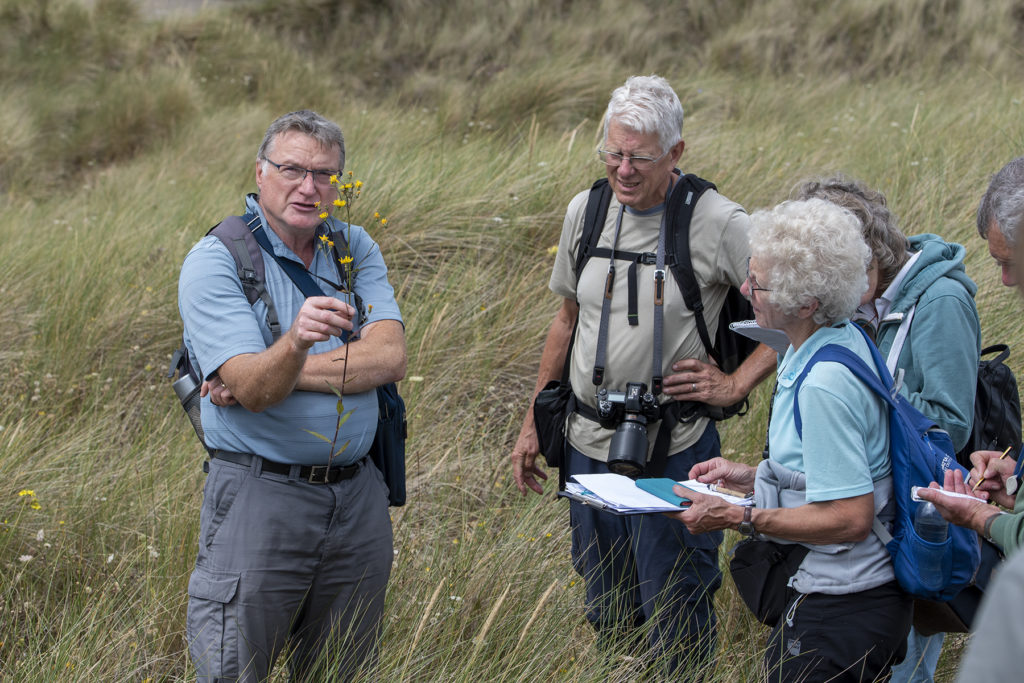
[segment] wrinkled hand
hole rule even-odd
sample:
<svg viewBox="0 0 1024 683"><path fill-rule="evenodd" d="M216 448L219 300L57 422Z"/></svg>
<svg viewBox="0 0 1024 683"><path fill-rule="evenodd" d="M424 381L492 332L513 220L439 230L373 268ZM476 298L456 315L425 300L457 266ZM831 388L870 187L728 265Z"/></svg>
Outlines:
<svg viewBox="0 0 1024 683"><path fill-rule="evenodd" d="M237 401L230 390L219 376L215 374L210 379L203 382L200 388L200 396L204 397L209 394L214 405L221 406L237 405Z"/></svg>
<svg viewBox="0 0 1024 683"><path fill-rule="evenodd" d="M695 464L688 473L688 477L706 484L720 484L728 488L738 491L748 492L752 490L756 474L756 468L740 463L733 462L722 457L717 457Z"/></svg>
<svg viewBox="0 0 1024 683"><path fill-rule="evenodd" d="M697 534L735 527L742 521L743 513L741 507L726 502L720 498L696 492L677 485L673 487L673 492L692 501L690 507L684 511L665 514L684 523L691 533Z"/></svg>
<svg viewBox="0 0 1024 683"><path fill-rule="evenodd" d="M715 365L703 362L693 357L675 362L672 367L674 374L665 377L663 381L663 392L679 401L696 401L722 407L732 405L743 399L743 393L737 385L734 377L723 372Z"/></svg>
<svg viewBox="0 0 1024 683"><path fill-rule="evenodd" d="M355 314L355 308L337 298L325 296L314 296L306 299L287 334L291 336L296 347L306 351L316 343L328 340L332 336L340 336L344 330L352 330L352 319Z"/></svg>
<svg viewBox="0 0 1024 683"><path fill-rule="evenodd" d="M1005 488L1006 479L1014 473L1016 466L1016 461L1009 457L1001 459L1002 452L996 451L975 451L969 456L974 467L970 471L968 482L980 482L973 494L985 493L983 497L1010 509L1014 507L1015 497L1006 493Z"/></svg>
<svg viewBox="0 0 1024 683"><path fill-rule="evenodd" d="M918 494L922 499L933 503L943 517L949 522L959 526L969 528L981 533L988 518L998 513L998 509L979 498L967 499L944 496L936 492L940 489L963 494L974 495L965 483L959 470L946 470L943 487L933 481L928 489L919 489Z"/></svg>
<svg viewBox="0 0 1024 683"><path fill-rule="evenodd" d="M511 457L514 480L522 495L527 495L527 488L539 494L543 493L542 483L537 479L546 480L548 475L536 465L536 459L540 452L536 430L530 420L528 424L524 424L510 457Z"/></svg>

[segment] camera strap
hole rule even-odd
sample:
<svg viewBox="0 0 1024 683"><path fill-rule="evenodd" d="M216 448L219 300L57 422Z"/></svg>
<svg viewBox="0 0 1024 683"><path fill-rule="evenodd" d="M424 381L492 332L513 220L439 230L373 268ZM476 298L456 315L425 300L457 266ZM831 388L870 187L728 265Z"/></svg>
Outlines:
<svg viewBox="0 0 1024 683"><path fill-rule="evenodd" d="M663 385L662 367L663 359L664 304L667 227L667 210L668 198L674 186L674 177L670 181L665 200L666 210L662 213L655 261L654 286L654 297L652 368L650 391L655 397L661 393ZM615 276L615 263L618 253L616 249L621 231L621 227L625 206L620 204L616 220L612 246L610 250L608 270L604 289L592 380L595 387L603 384L607 358L608 335L611 301ZM636 268L637 264L635 261L629 268L630 284L630 306L629 319L631 325L635 318Z"/></svg>

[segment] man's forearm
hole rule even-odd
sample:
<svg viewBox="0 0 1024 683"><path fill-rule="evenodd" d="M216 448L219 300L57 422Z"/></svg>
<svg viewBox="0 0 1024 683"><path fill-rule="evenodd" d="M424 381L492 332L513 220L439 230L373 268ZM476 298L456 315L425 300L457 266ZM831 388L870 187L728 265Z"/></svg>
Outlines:
<svg viewBox="0 0 1024 683"><path fill-rule="evenodd" d="M230 358L218 368L217 373L240 405L253 412L259 412L285 399L295 388L297 379L306 359L306 351L296 346L289 336L284 336L263 352L242 354Z"/></svg>
<svg viewBox="0 0 1024 683"><path fill-rule="evenodd" d="M300 372L295 386L297 390L333 393L332 387L341 391L344 382L344 393L353 394L365 392L387 383L398 381L404 377L407 363L404 331L400 322L393 320L383 320L365 328L363 337L332 351L308 356Z"/></svg>
<svg viewBox="0 0 1024 683"><path fill-rule="evenodd" d="M767 377L774 373L777 367L777 354L772 348L764 344L759 344L747 359L734 371L733 376L737 388L741 391L740 396L746 396Z"/></svg>

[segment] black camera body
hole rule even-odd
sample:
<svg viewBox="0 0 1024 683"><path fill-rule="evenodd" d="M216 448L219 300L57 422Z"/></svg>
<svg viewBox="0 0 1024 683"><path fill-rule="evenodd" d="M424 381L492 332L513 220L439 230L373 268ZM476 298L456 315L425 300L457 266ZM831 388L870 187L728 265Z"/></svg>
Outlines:
<svg viewBox="0 0 1024 683"><path fill-rule="evenodd" d="M644 473L647 459L648 447L647 425L660 418L660 410L656 399L644 383L627 383L625 391L612 391L602 388L597 395L597 411L602 428L615 430L610 443L607 463L610 471L635 479Z"/></svg>

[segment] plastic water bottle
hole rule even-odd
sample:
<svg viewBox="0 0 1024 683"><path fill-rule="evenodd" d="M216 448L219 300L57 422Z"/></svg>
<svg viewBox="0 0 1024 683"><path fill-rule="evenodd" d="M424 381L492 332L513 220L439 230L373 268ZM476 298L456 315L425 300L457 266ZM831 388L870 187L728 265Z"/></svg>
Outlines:
<svg viewBox="0 0 1024 683"><path fill-rule="evenodd" d="M915 513L914 524L915 531L922 540L934 543L942 543L946 540L948 533L948 523L941 515L937 508L930 502L922 502Z"/></svg>
<svg viewBox="0 0 1024 683"><path fill-rule="evenodd" d="M946 540L948 532L948 523L931 502L922 502L915 512L914 527L917 534L922 540L932 543L941 544ZM943 558L945 549L942 545L935 547L916 544L915 552L921 581L927 587L934 590L938 590L942 587L944 579L943 566Z"/></svg>

